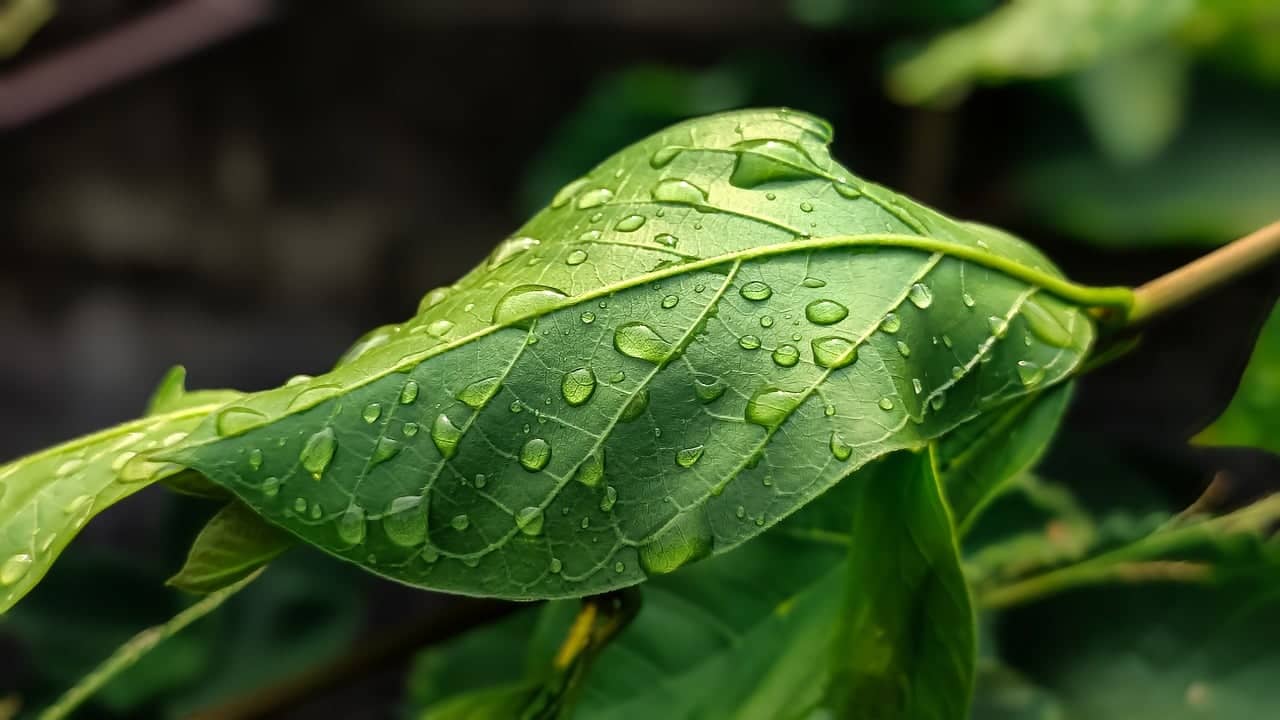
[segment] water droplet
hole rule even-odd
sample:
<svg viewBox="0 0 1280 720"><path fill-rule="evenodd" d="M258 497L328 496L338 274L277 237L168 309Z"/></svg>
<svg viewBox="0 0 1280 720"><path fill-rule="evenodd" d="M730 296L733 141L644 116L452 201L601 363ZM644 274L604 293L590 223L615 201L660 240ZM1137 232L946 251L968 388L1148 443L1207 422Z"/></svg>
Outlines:
<svg viewBox="0 0 1280 720"><path fill-rule="evenodd" d="M626 217L618 221L615 226L615 229L620 232L632 232L637 230L645 224L646 220L644 216L634 214Z"/></svg>
<svg viewBox="0 0 1280 720"><path fill-rule="evenodd" d="M579 242L588 243L594 242L600 239L602 233L598 230L586 230L577 237Z"/></svg>
<svg viewBox="0 0 1280 720"><path fill-rule="evenodd" d="M470 526L470 518L465 514L460 514L453 517L450 524L456 531L464 531Z"/></svg>
<svg viewBox="0 0 1280 720"><path fill-rule="evenodd" d="M1038 384L1044 379L1046 372L1044 368L1033 362L1026 360L1020 360L1016 365L1018 375L1023 385L1028 387L1032 387Z"/></svg>
<svg viewBox="0 0 1280 720"><path fill-rule="evenodd" d="M167 463L153 461L144 455L131 454L133 455L121 466L116 479L120 484L129 484L147 482L151 482L158 479L160 475L177 470L179 466Z"/></svg>
<svg viewBox="0 0 1280 720"><path fill-rule="evenodd" d="M768 315L760 316L759 323L762 328L768 328L773 326L775 321L773 317Z"/></svg>
<svg viewBox="0 0 1280 720"><path fill-rule="evenodd" d="M414 403L418 397L419 393L419 386L417 382L413 380L408 380L402 388L399 398L399 402L406 405Z"/></svg>
<svg viewBox="0 0 1280 720"><path fill-rule="evenodd" d="M782 367L793 367L798 363L800 356L799 350L794 346L789 344L785 344L778 347L772 354L772 358L775 363Z"/></svg>
<svg viewBox="0 0 1280 720"><path fill-rule="evenodd" d="M832 404L826 404L824 407L824 415L828 417L833 417L836 413L836 407Z"/></svg>
<svg viewBox="0 0 1280 720"><path fill-rule="evenodd" d="M545 468L550 461L552 450L551 445L546 441L540 438L532 438L525 443L520 452L519 462L527 471L536 472Z"/></svg>
<svg viewBox="0 0 1280 720"><path fill-rule="evenodd" d="M490 400L494 397L500 388L501 378L496 376L492 376L470 383L457 394L457 399L473 409L481 409Z"/></svg>
<svg viewBox="0 0 1280 720"><path fill-rule="evenodd" d="M557 558L552 558L549 563L548 568L549 572L553 574L557 574L561 572L563 565L561 560Z"/></svg>
<svg viewBox="0 0 1280 720"><path fill-rule="evenodd" d="M505 240L496 247L488 259L487 266L490 270L503 266L519 256L540 244L539 240L529 237L513 237Z"/></svg>
<svg viewBox="0 0 1280 720"><path fill-rule="evenodd" d="M933 299L933 295L929 287L921 283L915 283L908 292L908 298L912 304L921 309L926 309L931 306Z"/></svg>
<svg viewBox="0 0 1280 720"><path fill-rule="evenodd" d="M478 489L482 489L486 486L487 482L487 477L483 474L476 474L473 480L474 487Z"/></svg>
<svg viewBox="0 0 1280 720"><path fill-rule="evenodd" d="M570 252L565 261L568 266L576 266L585 262L588 258L588 253L580 249Z"/></svg>
<svg viewBox="0 0 1280 720"><path fill-rule="evenodd" d="M882 410L887 411L891 411L894 407L894 403L892 399L886 396L881 398L878 403L878 405Z"/></svg>
<svg viewBox="0 0 1280 720"><path fill-rule="evenodd" d="M694 387L695 393L698 399L705 403L709 403L723 396L728 387L717 377L705 374L696 374L694 378Z"/></svg>
<svg viewBox="0 0 1280 720"><path fill-rule="evenodd" d="M813 288L815 289L824 287L828 284L823 280L813 277L807 277L802 281L802 285L807 288Z"/></svg>
<svg viewBox="0 0 1280 720"><path fill-rule="evenodd" d="M55 471L55 475L58 477L65 477L73 473L84 465L84 461L80 459L71 459L61 464Z"/></svg>
<svg viewBox="0 0 1280 720"><path fill-rule="evenodd" d="M896 314L891 312L886 315L882 321L880 329L889 334L897 333L901 327L901 323L900 319Z"/></svg>
<svg viewBox="0 0 1280 720"><path fill-rule="evenodd" d="M232 406L219 412L215 422L215 427L217 434L223 437L228 437L242 434L267 422L267 416L254 409L241 406Z"/></svg>
<svg viewBox="0 0 1280 720"><path fill-rule="evenodd" d="M929 403L931 408L936 411L942 409L945 404L945 395L941 393L937 393L930 397Z"/></svg>
<svg viewBox="0 0 1280 720"><path fill-rule="evenodd" d="M653 199L657 201L693 205L699 205L705 202L707 198L706 192L694 184L682 179L671 178L659 181L652 190Z"/></svg>
<svg viewBox="0 0 1280 720"><path fill-rule="evenodd" d="M300 461L303 468L309 472L314 479L318 480L331 463L336 449L336 437L332 428L326 427L310 436L306 442L300 454Z"/></svg>
<svg viewBox="0 0 1280 720"><path fill-rule="evenodd" d="M807 213L812 212L814 208L813 204L807 201L805 201L800 203L800 208L802 211Z"/></svg>
<svg viewBox="0 0 1280 720"><path fill-rule="evenodd" d="M761 346L761 342L760 338L754 335L744 335L739 340L739 346L747 350L753 350L757 349Z"/></svg>
<svg viewBox="0 0 1280 720"><path fill-rule="evenodd" d="M603 451L597 451L587 456L579 467L575 474L574 479L584 485L593 488L599 486L605 475Z"/></svg>
<svg viewBox="0 0 1280 720"><path fill-rule="evenodd" d="M612 200L614 195L612 191L606 188L596 188L583 193L578 199L576 206L579 209L587 209L600 206Z"/></svg>
<svg viewBox="0 0 1280 720"><path fill-rule="evenodd" d="M606 486L604 493L599 503L599 507L602 512L610 512L614 507L617 501L617 490L612 486Z"/></svg>
<svg viewBox="0 0 1280 720"><path fill-rule="evenodd" d="M492 318L493 323L503 325L544 313L555 307L567 298L566 294L557 289L541 285L527 284L514 287L503 296L494 307Z"/></svg>
<svg viewBox="0 0 1280 720"><path fill-rule="evenodd" d="M647 389L640 389L632 398L624 409L619 419L622 422L630 422L641 416L647 410L649 403L649 393Z"/></svg>
<svg viewBox="0 0 1280 720"><path fill-rule="evenodd" d="M648 325L640 322L630 322L617 327L614 337L614 345L617 350L626 356L654 363L660 363L665 360L670 353L673 346Z"/></svg>
<svg viewBox="0 0 1280 720"><path fill-rule="evenodd" d="M943 343L945 347L949 348L953 348L953 342L949 335L944 334L941 338Z"/></svg>
<svg viewBox="0 0 1280 720"><path fill-rule="evenodd" d="M382 409L381 405L377 402L366 405L362 412L362 418L366 423L371 424L377 421L381 415Z"/></svg>
<svg viewBox="0 0 1280 720"><path fill-rule="evenodd" d="M962 379L967 371L963 367L959 366L953 366L951 370L951 375L953 379L958 380Z"/></svg>
<svg viewBox="0 0 1280 720"><path fill-rule="evenodd" d="M264 479L260 488L261 492L267 497L275 497L278 493L282 483L279 477L269 477Z"/></svg>
<svg viewBox="0 0 1280 720"><path fill-rule="evenodd" d="M575 180L567 184L558 191L552 199L550 206L553 209L557 209L566 205L571 201L573 197L589 183L588 179L584 177Z"/></svg>
<svg viewBox="0 0 1280 720"><path fill-rule="evenodd" d="M849 199L856 199L862 197L862 191L852 185L841 182L837 182L832 185L839 196Z"/></svg>
<svg viewBox="0 0 1280 720"><path fill-rule="evenodd" d="M426 327L427 334L436 338L443 338L447 336L449 332L453 329L455 325L452 321L445 319L440 319L429 323Z"/></svg>
<svg viewBox="0 0 1280 720"><path fill-rule="evenodd" d="M94 502L94 497L90 495L84 494L76 497L64 507L64 512L68 516L71 526L77 529L81 528L88 520L92 513Z"/></svg>
<svg viewBox="0 0 1280 720"><path fill-rule="evenodd" d="M772 139L756 139L739 142L732 147L738 152L729 182L739 188L750 189L769 182L795 180L813 177L820 172L811 158L800 146L784 140Z"/></svg>
<svg viewBox="0 0 1280 720"><path fill-rule="evenodd" d="M766 199L770 201L774 201L777 197L776 193L771 191L766 193Z"/></svg>
<svg viewBox="0 0 1280 720"><path fill-rule="evenodd" d="M735 509L735 516L739 519L745 518L746 514L746 510L744 506L740 505Z"/></svg>
<svg viewBox="0 0 1280 720"><path fill-rule="evenodd" d="M654 241L666 247L672 248L676 247L679 241L677 237L668 233L662 233L653 237Z"/></svg>
<svg viewBox="0 0 1280 720"><path fill-rule="evenodd" d="M921 380L918 378L912 378L912 384L914 393L918 395L922 393L923 387Z"/></svg>
<svg viewBox="0 0 1280 720"><path fill-rule="evenodd" d="M1052 312L1032 298L1024 303L1020 311L1032 334L1046 344L1058 348L1065 348L1070 346L1072 341L1072 334L1059 320Z"/></svg>
<svg viewBox="0 0 1280 720"><path fill-rule="evenodd" d="M450 287L438 287L431 290L425 294L420 302L418 309L419 314L424 312L437 305L449 296L452 291Z"/></svg>
<svg viewBox="0 0 1280 720"><path fill-rule="evenodd" d="M565 374L562 383L562 394L566 402L572 406L580 406L587 402L594 393L597 381L594 373L590 368L582 367Z"/></svg>
<svg viewBox="0 0 1280 720"><path fill-rule="evenodd" d="M385 437L381 437L376 443L370 459L370 466L375 466L385 462L395 457L401 451L403 446L399 441Z"/></svg>
<svg viewBox="0 0 1280 720"><path fill-rule="evenodd" d="M988 317L988 326L991 333L995 338L1000 339L1004 338L1007 332L1008 327L1008 323L1003 317L995 316Z"/></svg>
<svg viewBox="0 0 1280 720"><path fill-rule="evenodd" d="M775 429L798 407L805 397L805 393L784 390L774 387L765 387L755 393L749 400L746 407L744 416L748 422L766 427L771 430Z"/></svg>
<svg viewBox="0 0 1280 720"><path fill-rule="evenodd" d="M896 347L901 356L905 358L911 356L911 350L908 344L902 341L896 341Z"/></svg>
<svg viewBox="0 0 1280 720"><path fill-rule="evenodd" d="M591 324L595 321L596 317L595 313L588 311L584 311L580 316L581 322L585 324Z"/></svg>
<svg viewBox="0 0 1280 720"><path fill-rule="evenodd" d="M288 387L307 383L313 380L313 376L304 374L298 374L291 377L285 382L285 386Z"/></svg>
<svg viewBox="0 0 1280 720"><path fill-rule="evenodd" d="M625 371L619 370L610 375L609 381L616 384L621 382L625 380Z"/></svg>
<svg viewBox="0 0 1280 720"><path fill-rule="evenodd" d="M300 515L305 514L308 504L306 498L299 497L295 499L293 506L294 511Z"/></svg>
<svg viewBox="0 0 1280 720"><path fill-rule="evenodd" d="M671 309L677 306L679 302L679 296L672 294L674 295L668 295L663 298L661 302L661 307L665 309Z"/></svg>
<svg viewBox="0 0 1280 720"><path fill-rule="evenodd" d="M655 169L659 169L669 164L684 148L672 145L663 147L654 152L650 159L650 166Z"/></svg>
<svg viewBox="0 0 1280 720"><path fill-rule="evenodd" d="M704 450L704 446L698 445L692 447L683 449L678 451L675 459L678 466L685 468L689 468L696 464L703 454Z"/></svg>
<svg viewBox="0 0 1280 720"><path fill-rule="evenodd" d="M768 299L772 294L772 290L770 286L763 282L759 281L752 281L745 284L740 288L739 293L743 298L754 301L762 301Z"/></svg>
<svg viewBox="0 0 1280 720"><path fill-rule="evenodd" d="M820 299L809 303L805 309L805 315L809 322L819 325L831 325L844 319L848 314L848 310L844 305L828 299Z"/></svg>
<svg viewBox="0 0 1280 720"><path fill-rule="evenodd" d="M834 370L845 367L857 360L857 347L854 342L845 338L836 336L816 338L811 341L811 349L814 355L814 360L817 365Z"/></svg>
<svg viewBox="0 0 1280 720"><path fill-rule="evenodd" d="M12 586L25 577L33 563L31 555L24 553L19 553L8 558L0 567L0 586Z"/></svg>
<svg viewBox="0 0 1280 720"><path fill-rule="evenodd" d="M249 453L248 462L250 468L255 471L261 470L264 458L262 450L254 447Z"/></svg>
<svg viewBox="0 0 1280 720"><path fill-rule="evenodd" d="M837 460L843 461L847 460L851 457L853 449L851 445L844 440L838 432L832 430L829 440L829 447L832 454Z"/></svg>
<svg viewBox="0 0 1280 720"><path fill-rule="evenodd" d="M961 298L962 298L962 302L965 306L970 308L974 307L976 301L972 295L966 292L963 292Z"/></svg>
<svg viewBox="0 0 1280 720"><path fill-rule="evenodd" d="M362 508L352 505L336 521L335 530L340 540L350 546L358 545L364 541L366 534L365 512Z"/></svg>
<svg viewBox="0 0 1280 720"><path fill-rule="evenodd" d="M435 418L430 431L430 437L440 453L446 459L452 458L456 453L464 432L445 414L441 413Z"/></svg>
<svg viewBox="0 0 1280 720"><path fill-rule="evenodd" d="M700 509L683 513L651 540L638 548L640 566L649 575L667 574L695 561L712 555L714 536L704 513Z"/></svg>
<svg viewBox="0 0 1280 720"><path fill-rule="evenodd" d="M617 561L614 565L614 569L615 573L622 574L625 570L625 564L621 561Z"/></svg>
<svg viewBox="0 0 1280 720"><path fill-rule="evenodd" d="M530 536L536 536L542 533L544 525L544 511L538 507L532 506L522 508L514 516L515 523L518 529L524 534Z"/></svg>

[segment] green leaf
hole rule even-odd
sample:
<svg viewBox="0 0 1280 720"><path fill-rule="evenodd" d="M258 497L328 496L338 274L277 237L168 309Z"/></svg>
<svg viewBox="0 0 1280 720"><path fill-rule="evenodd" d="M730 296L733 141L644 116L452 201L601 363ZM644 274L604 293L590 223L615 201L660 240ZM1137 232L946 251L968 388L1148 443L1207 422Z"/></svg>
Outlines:
<svg viewBox="0 0 1280 720"><path fill-rule="evenodd" d="M941 439L938 444L938 459L952 513L962 536L972 524L984 506L1005 489L1008 482L1036 463L1057 431L1071 395L1071 384L1063 384L1042 392L1019 399L1003 410L988 413L958 428Z"/></svg>
<svg viewBox="0 0 1280 720"><path fill-rule="evenodd" d="M1180 127L1185 108L1189 62L1184 53L1170 42L1163 42L1106 59L1084 70L1074 78L1073 87L1077 101L1092 134L1100 147L1113 162L1123 165L1134 165L1151 159L1165 147Z"/></svg>
<svg viewBox="0 0 1280 720"><path fill-rule="evenodd" d="M1276 305L1261 331L1253 352L1233 399L1222 415L1192 439L1193 443L1202 445L1254 447L1280 454L1280 433L1275 432L1280 423L1280 305Z"/></svg>
<svg viewBox="0 0 1280 720"><path fill-rule="evenodd" d="M931 42L924 50L893 68L889 78L889 91L900 101L915 104L931 102L963 94L974 82L1053 77L1085 68L1103 58L1143 45L1174 30L1195 9L1195 0L1143 0L1118 4L1109 0L1021 0L1007 3L989 15L973 23L951 31Z"/></svg>
<svg viewBox="0 0 1280 720"><path fill-rule="evenodd" d="M899 449L920 447L987 410L1065 379L1078 367L1095 334L1081 303L1129 304L1127 289L1085 289L1066 282L1034 249L998 230L953 220L849 174L829 157L830 127L804 113L752 109L676 125L626 149L571 185L457 285L428 292L416 317L375 333L346 364L324 375L244 398L214 414L188 441L164 454L229 488L257 512L322 549L403 583L461 593L523 599L592 595L636 583L756 536L867 462Z"/></svg>
<svg viewBox="0 0 1280 720"><path fill-rule="evenodd" d="M838 717L846 717L857 708L877 707L876 717L918 720L948 720L967 716L974 682L976 624L952 523L931 452L915 454L901 453L882 460L883 466L858 483L861 493L854 506L853 537L849 561L848 597L841 636L847 645L841 651L842 674L831 690Z"/></svg>
<svg viewBox="0 0 1280 720"><path fill-rule="evenodd" d="M241 502L233 500L214 515L197 536L182 569L166 583L184 591L204 594L217 590L237 582L270 562L294 544L292 536L267 523Z"/></svg>

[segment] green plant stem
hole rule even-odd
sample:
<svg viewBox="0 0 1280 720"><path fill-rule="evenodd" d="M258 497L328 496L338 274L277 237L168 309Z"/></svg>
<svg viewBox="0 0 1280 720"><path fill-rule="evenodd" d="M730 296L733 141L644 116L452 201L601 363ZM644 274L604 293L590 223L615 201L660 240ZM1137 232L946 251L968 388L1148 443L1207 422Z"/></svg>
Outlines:
<svg viewBox="0 0 1280 720"><path fill-rule="evenodd" d="M1254 270L1280 255L1280 221L1276 221L1163 276L1134 289L1134 303L1124 320L1127 325L1137 325L1181 306L1233 279Z"/></svg>
<svg viewBox="0 0 1280 720"><path fill-rule="evenodd" d="M228 599L249 584L261 574L260 570L238 582L212 593L185 609L163 624L151 627L139 633L119 648L106 660L82 679L39 715L39 720L61 720L67 717L85 701L120 673L127 669L160 643L217 609Z"/></svg>

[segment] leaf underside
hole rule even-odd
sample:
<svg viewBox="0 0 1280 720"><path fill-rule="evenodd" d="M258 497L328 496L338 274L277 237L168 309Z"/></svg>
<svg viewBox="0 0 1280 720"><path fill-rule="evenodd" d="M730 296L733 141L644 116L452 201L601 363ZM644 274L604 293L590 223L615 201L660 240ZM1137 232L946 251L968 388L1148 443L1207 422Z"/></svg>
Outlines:
<svg viewBox="0 0 1280 720"><path fill-rule="evenodd" d="M919 448L985 411L1064 379L1077 367L1094 338L1093 325L1081 310L1030 281L1060 277L1047 260L1015 238L982 226L955 221L850 174L829 157L830 127L802 113L753 109L675 125L617 154L571 185L457 285L428 292L415 318L367 334L333 372L238 400L215 414L163 458L189 467L230 489L259 514L324 550L403 583L461 593L521 599L590 595L639 582L753 538L872 459L902 448Z"/></svg>

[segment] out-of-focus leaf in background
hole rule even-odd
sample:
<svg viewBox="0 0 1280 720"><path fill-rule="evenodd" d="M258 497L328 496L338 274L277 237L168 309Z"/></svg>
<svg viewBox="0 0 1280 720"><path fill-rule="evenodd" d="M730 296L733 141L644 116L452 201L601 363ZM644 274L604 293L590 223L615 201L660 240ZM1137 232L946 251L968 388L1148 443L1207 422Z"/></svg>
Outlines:
<svg viewBox="0 0 1280 720"><path fill-rule="evenodd" d="M1280 454L1280 304L1272 312L1261 331L1255 347L1235 395L1230 404L1222 415L1193 439L1196 444L1219 446L1253 447Z"/></svg>
<svg viewBox="0 0 1280 720"><path fill-rule="evenodd" d="M18 52L32 35L36 33L55 13L55 4L53 0L10 0L0 5L0 60Z"/></svg>

